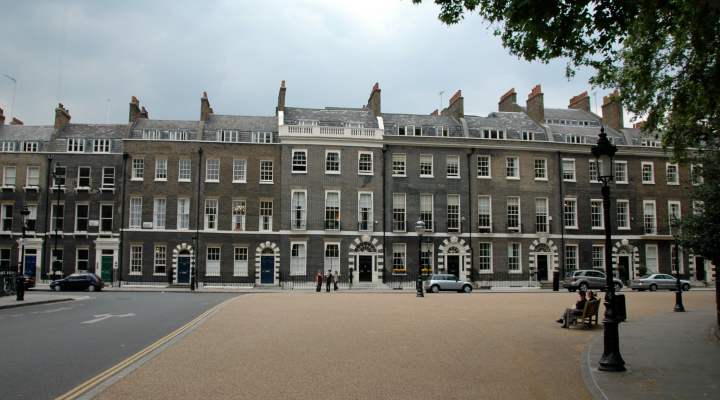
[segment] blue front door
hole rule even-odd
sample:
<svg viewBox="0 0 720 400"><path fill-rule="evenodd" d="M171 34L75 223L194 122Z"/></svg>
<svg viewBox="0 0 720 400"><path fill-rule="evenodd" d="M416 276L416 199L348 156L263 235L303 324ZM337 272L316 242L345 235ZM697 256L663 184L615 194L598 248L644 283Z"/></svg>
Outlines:
<svg viewBox="0 0 720 400"><path fill-rule="evenodd" d="M190 283L190 257L184 256L178 257L177 280L177 284L186 284Z"/></svg>
<svg viewBox="0 0 720 400"><path fill-rule="evenodd" d="M274 255L267 256L261 256L261 284L274 284Z"/></svg>
<svg viewBox="0 0 720 400"><path fill-rule="evenodd" d="M24 267L24 275L33 276L35 276L36 272L36 266L37 256L35 255L27 255L25 256Z"/></svg>

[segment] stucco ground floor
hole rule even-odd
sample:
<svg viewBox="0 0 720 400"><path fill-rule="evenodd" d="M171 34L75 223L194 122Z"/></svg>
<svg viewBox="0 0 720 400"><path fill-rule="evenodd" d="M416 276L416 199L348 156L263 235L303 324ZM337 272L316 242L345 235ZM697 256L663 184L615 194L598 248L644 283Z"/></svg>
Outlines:
<svg viewBox="0 0 720 400"><path fill-rule="evenodd" d="M560 276L573 269L603 268L605 255L604 241L567 236L563 238L501 235L476 236L433 233L419 238L415 235L340 234L336 235L270 234L232 234L201 232L197 240L194 232L149 232L127 232L121 242L119 236L104 237L90 236L30 237L22 242L19 237L4 237L0 239L0 268L16 270L22 259L24 273L47 280L86 270L95 272L107 282L119 280L132 283L189 284L192 275L202 284L234 286L276 285L288 281L311 281L318 272L336 271L342 281L368 285L415 280L420 269L425 273L448 273L477 283L492 282L494 286L506 282L535 284L552 281L555 272ZM616 276L627 281L649 272L675 273L674 242L667 240L614 239L611 254ZM708 260L681 249L678 257L681 275L698 284L715 281L715 268Z"/></svg>

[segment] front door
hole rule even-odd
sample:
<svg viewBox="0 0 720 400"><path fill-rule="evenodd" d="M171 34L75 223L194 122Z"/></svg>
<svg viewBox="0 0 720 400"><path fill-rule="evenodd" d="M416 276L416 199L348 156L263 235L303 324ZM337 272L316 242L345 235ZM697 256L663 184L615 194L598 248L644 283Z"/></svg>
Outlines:
<svg viewBox="0 0 720 400"><path fill-rule="evenodd" d="M541 281L548 281L549 279L548 274L547 255L542 254L544 255L537 255L537 266L538 280Z"/></svg>
<svg viewBox="0 0 720 400"><path fill-rule="evenodd" d="M190 284L190 256L178 256L177 277L177 284Z"/></svg>
<svg viewBox="0 0 720 400"><path fill-rule="evenodd" d="M36 256L37 249L25 249L24 271L24 275L33 276L33 278L36 274L37 254Z"/></svg>
<svg viewBox="0 0 720 400"><path fill-rule="evenodd" d="M706 279L705 262L703 257L695 257L695 259L696 279L699 281L705 281Z"/></svg>
<svg viewBox="0 0 720 400"><path fill-rule="evenodd" d="M359 266L359 282L372 282L372 262L374 257L366 255L358 256Z"/></svg>
<svg viewBox="0 0 720 400"><path fill-rule="evenodd" d="M629 256L619 256L618 263L618 271L619 277L623 282L627 282L630 280L629 265Z"/></svg>
<svg viewBox="0 0 720 400"><path fill-rule="evenodd" d="M106 282L110 281L112 276L113 256L111 255L101 255L101 279Z"/></svg>
<svg viewBox="0 0 720 400"><path fill-rule="evenodd" d="M447 257L447 273L453 275L457 278L459 278L459 264L460 264L458 255L450 255L448 256Z"/></svg>
<svg viewBox="0 0 720 400"><path fill-rule="evenodd" d="M274 284L274 255L262 255L261 258L261 284Z"/></svg>

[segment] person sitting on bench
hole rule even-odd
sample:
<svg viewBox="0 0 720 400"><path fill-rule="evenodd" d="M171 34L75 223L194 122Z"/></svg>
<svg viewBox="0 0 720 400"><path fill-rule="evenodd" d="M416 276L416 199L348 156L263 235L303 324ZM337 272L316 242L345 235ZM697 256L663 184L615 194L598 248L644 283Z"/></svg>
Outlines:
<svg viewBox="0 0 720 400"><path fill-rule="evenodd" d="M570 321L573 315L582 315L585 305L586 301L586 293L583 291L578 291L579 299L576 303L574 308L567 308L561 317L556 321L562 324L562 328L568 328Z"/></svg>

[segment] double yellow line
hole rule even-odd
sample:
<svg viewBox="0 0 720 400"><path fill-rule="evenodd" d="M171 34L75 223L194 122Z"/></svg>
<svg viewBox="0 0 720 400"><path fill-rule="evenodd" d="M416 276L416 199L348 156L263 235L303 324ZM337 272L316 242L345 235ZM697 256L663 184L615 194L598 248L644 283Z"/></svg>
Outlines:
<svg viewBox="0 0 720 400"><path fill-rule="evenodd" d="M90 379L81 384L62 395L56 398L56 400L66 400L75 399L94 388L100 384L157 349L166 344L210 315L229 302L237 298L235 297L223 302L204 312L194 319L167 335L121 362Z"/></svg>

